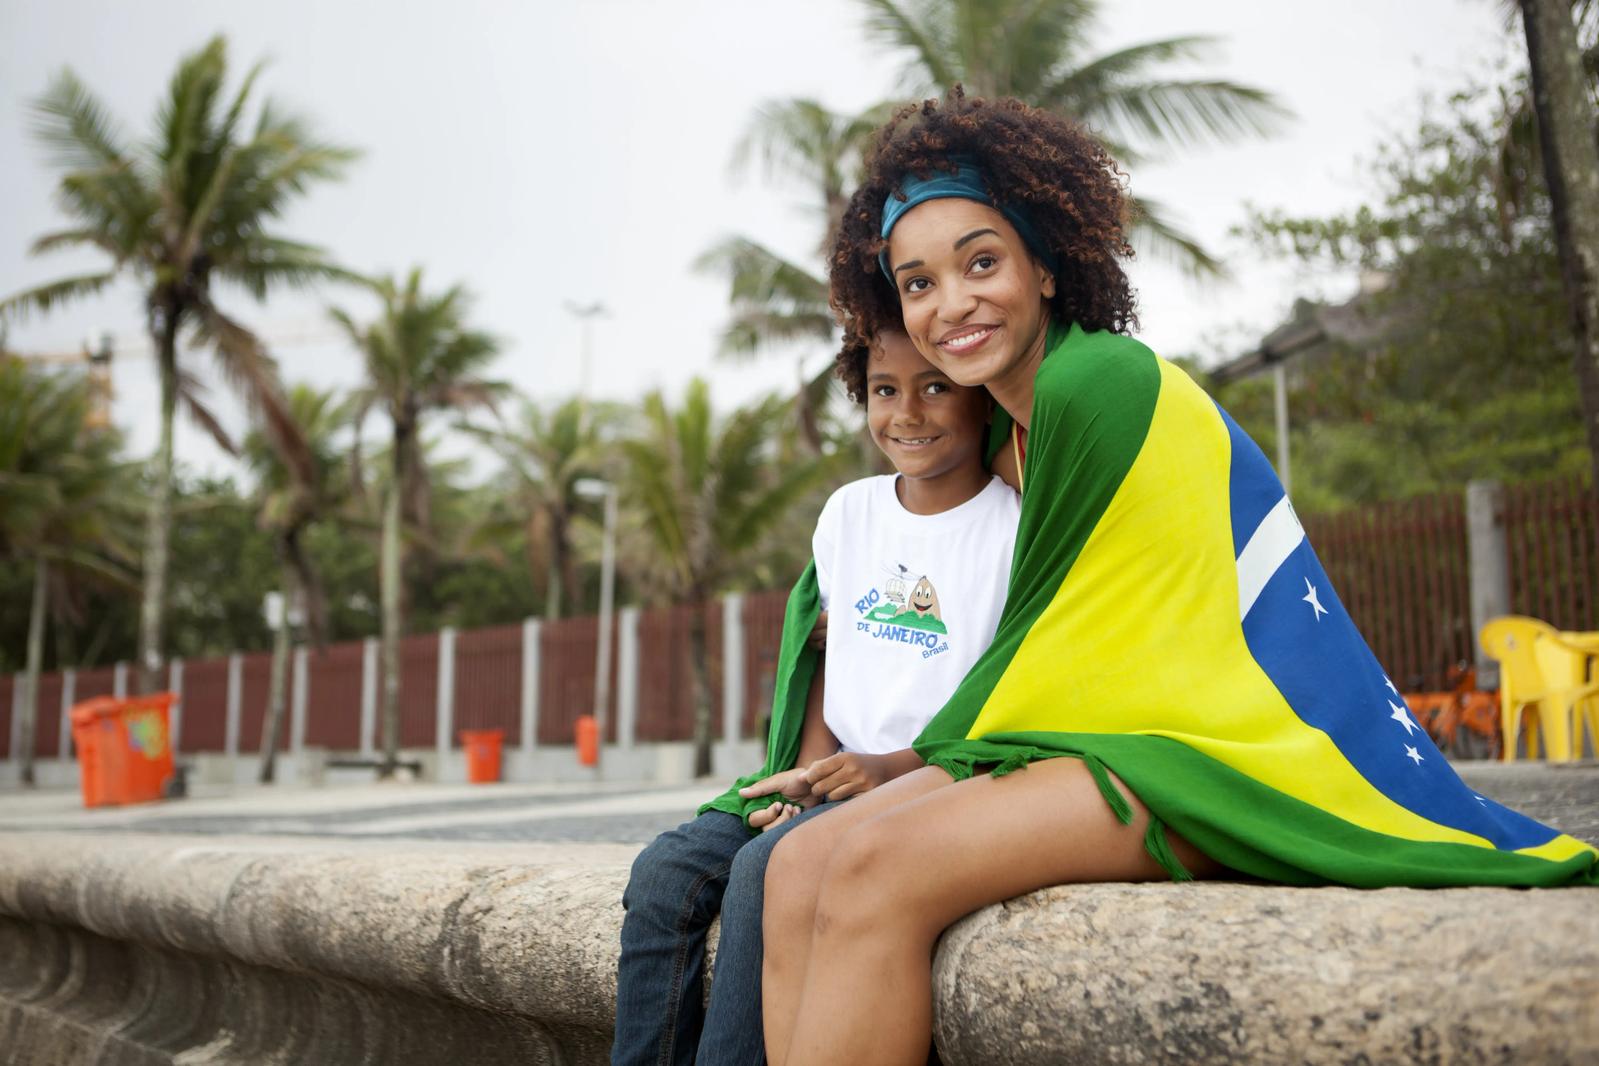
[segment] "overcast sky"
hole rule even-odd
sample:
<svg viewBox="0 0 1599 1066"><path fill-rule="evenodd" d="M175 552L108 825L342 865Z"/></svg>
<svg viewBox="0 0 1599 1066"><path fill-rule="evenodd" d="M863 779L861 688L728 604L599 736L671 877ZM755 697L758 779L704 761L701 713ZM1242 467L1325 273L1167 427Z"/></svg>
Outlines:
<svg viewBox="0 0 1599 1066"><path fill-rule="evenodd" d="M627 399L658 385L675 394L692 374L709 374L721 408L796 381L799 352L733 368L712 355L727 303L724 284L691 271L694 257L722 234L744 233L799 259L812 255L818 225L803 188L729 176L728 157L755 108L764 100L806 95L845 112L893 95L902 58L867 48L855 0L814 0L798 5L699 0L589 0L583 3L294 0L254 3L213 0L0 0L0 294L98 266L93 253L26 256L32 237L63 224L51 201L55 176L28 134L27 104L62 66L70 66L107 101L130 136L143 136L174 63L217 31L227 35L236 73L263 56L271 62L259 85L267 95L311 117L324 137L365 151L345 182L318 187L279 224L280 233L324 245L339 262L363 272L402 272L419 263L434 287L461 281L477 295L475 321L505 341L497 374L538 399L570 394L578 385L580 330L565 302L603 300L612 315L595 326L594 391ZM1273 92L1295 115L1275 139L1204 151L1131 170L1133 192L1156 200L1230 264L1235 282L1198 286L1158 260L1134 264L1146 342L1165 355L1231 355L1275 325L1297 295L1341 295L1350 283L1263 262L1227 232L1246 218L1246 204L1323 215L1361 202L1373 189L1364 167L1384 138L1413 129L1425 93L1442 94L1492 69L1516 48L1491 0L1354 0L1338 5L1285 4L1277 0L1106 0L1095 51L1192 32L1223 39L1216 58L1186 71L1250 84ZM12 330L9 345L24 352L74 351L88 333L109 329L130 353L115 362L116 416L139 454L154 448L155 373L139 349L143 326L139 292L131 285ZM331 337L323 310L330 302L369 316L370 297L335 290L256 303L227 293L230 309L273 341L287 380L347 386L360 380L358 356ZM178 454L187 467L226 472L231 465L195 428L180 425ZM219 396L225 423L242 431L243 412ZM817 349L804 365L818 369L832 353Z"/></svg>

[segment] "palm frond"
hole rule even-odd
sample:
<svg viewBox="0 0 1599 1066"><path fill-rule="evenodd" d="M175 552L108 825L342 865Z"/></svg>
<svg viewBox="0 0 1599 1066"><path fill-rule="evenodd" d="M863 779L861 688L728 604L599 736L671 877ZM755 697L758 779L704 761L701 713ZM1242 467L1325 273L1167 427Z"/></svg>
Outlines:
<svg viewBox="0 0 1599 1066"><path fill-rule="evenodd" d="M290 416L277 378L276 365L252 332L206 301L197 308L197 337L212 346L223 374L242 395L253 414L260 419L269 437L297 478L309 483L314 477L312 457L302 434Z"/></svg>
<svg viewBox="0 0 1599 1066"><path fill-rule="evenodd" d="M1206 250L1197 238L1186 232L1168 218L1162 204L1139 196L1130 205L1132 214L1130 230L1134 246L1183 269L1194 279L1224 280L1230 276L1225 264Z"/></svg>
<svg viewBox="0 0 1599 1066"><path fill-rule="evenodd" d="M46 314L70 302L96 295L117 279L115 272L100 272L62 279L0 300L0 318L9 322L24 322L30 313Z"/></svg>
<svg viewBox="0 0 1599 1066"><path fill-rule="evenodd" d="M34 118L32 134L48 148L52 164L70 171L118 170L128 164L129 156L121 134L106 108L69 68L55 75L44 93L30 105Z"/></svg>

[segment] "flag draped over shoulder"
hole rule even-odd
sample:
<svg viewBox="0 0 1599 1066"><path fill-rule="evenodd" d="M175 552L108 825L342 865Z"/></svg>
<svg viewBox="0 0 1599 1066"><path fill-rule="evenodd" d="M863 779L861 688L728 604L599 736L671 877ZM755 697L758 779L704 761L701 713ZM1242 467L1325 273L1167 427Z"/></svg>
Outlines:
<svg viewBox="0 0 1599 1066"><path fill-rule="evenodd" d="M807 639L817 621L822 605L813 561L797 581L787 601L775 678L775 687L768 733L766 762L760 770L741 778L726 792L700 807L698 813L717 810L742 817L746 822L753 811L767 807L778 798L770 795L747 799L740 796L738 790L775 773L793 768L798 757L807 696L819 659L819 653L808 646Z"/></svg>
<svg viewBox="0 0 1599 1066"><path fill-rule="evenodd" d="M1159 828L1162 821L1214 859L1246 874L1293 884L1411 885L1599 883L1596 849L1471 792L1415 721L1340 603L1267 459L1226 414L1180 370L1131 338L1054 328L1036 382L1024 471L1025 489L1007 602L995 640L914 744L923 759L960 779L984 769L1006 774L1040 758L1082 758L1123 820L1132 812L1104 770L1113 771L1156 816L1145 843L1175 877L1185 876Z"/></svg>

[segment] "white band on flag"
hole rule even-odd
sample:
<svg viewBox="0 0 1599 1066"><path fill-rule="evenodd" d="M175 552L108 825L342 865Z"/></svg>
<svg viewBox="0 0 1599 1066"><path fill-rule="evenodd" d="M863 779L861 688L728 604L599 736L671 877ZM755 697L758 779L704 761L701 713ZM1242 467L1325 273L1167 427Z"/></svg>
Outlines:
<svg viewBox="0 0 1599 1066"><path fill-rule="evenodd" d="M1249 539L1237 560L1240 619L1246 618L1268 581L1304 539L1305 534L1286 495L1265 516Z"/></svg>

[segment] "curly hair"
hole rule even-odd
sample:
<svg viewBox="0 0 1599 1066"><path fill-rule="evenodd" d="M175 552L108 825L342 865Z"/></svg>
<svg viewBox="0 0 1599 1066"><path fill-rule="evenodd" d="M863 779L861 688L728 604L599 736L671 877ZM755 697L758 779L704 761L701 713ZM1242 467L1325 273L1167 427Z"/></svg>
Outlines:
<svg viewBox="0 0 1599 1066"><path fill-rule="evenodd" d="M835 372L856 402L864 402L866 358L873 338L884 328L902 328L898 293L882 276L877 258L885 243L879 234L884 202L897 194L906 174L927 178L936 170L954 171L953 155L974 159L994 202L1023 209L1058 262L1055 296L1049 301L1053 317L1088 329L1127 334L1137 327L1135 296L1121 264L1133 254L1126 238L1128 206L1124 175L1106 149L1074 123L1011 98L990 100L967 98L959 85L944 99L904 107L876 134L865 160L866 176L845 210L830 257L830 302L844 329L844 343L835 360Z"/></svg>

